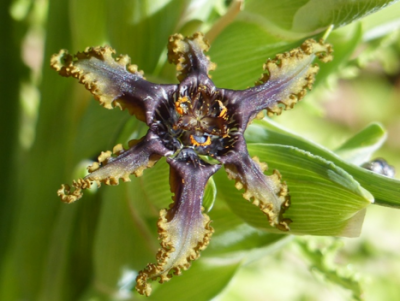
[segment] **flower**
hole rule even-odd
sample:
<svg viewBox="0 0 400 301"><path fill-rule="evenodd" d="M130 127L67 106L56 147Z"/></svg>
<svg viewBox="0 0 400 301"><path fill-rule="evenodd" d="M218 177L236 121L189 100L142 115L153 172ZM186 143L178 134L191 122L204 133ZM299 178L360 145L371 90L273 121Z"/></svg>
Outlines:
<svg viewBox="0 0 400 301"><path fill-rule="evenodd" d="M114 50L107 46L90 48L73 56L63 49L51 58L51 67L63 76L77 78L105 108L121 107L149 126L146 136L139 140L129 142L129 149L124 149L120 143L112 151L102 152L95 163L88 167L89 175L73 182L73 190L66 184L57 193L65 203L71 203L82 197L82 190L89 188L94 183L112 185L118 185L119 179L130 181L130 174L140 176L145 169L153 166L161 157L165 157L170 167L170 183L174 201L170 208L161 210L158 225L158 230L161 247L157 254L157 263L149 265L138 274L136 288L141 294L150 295L152 287L146 282L159 278L160 282L168 281L173 275L189 268L190 264L208 244L213 231L209 218L202 210L202 200L205 187L209 178L224 165L229 178L235 180L237 189L244 189L244 197L258 207L266 216L270 224L283 231L288 231L290 220L283 217L290 204L288 190L278 171L265 175L266 165L255 158L250 158L243 135L249 123L266 108L268 115L280 114L282 109L290 108L306 94L306 87L310 89L319 66L311 65L315 56L325 62L331 59L331 46L321 41L307 40L298 48L267 61L264 66L264 73L254 88L239 91L216 88L208 73L216 67L204 54L210 46L199 32L189 38L178 34L171 35L168 46L168 59L177 66L179 84L161 85L146 81L136 65L131 65L129 56L121 55L113 59Z"/></svg>

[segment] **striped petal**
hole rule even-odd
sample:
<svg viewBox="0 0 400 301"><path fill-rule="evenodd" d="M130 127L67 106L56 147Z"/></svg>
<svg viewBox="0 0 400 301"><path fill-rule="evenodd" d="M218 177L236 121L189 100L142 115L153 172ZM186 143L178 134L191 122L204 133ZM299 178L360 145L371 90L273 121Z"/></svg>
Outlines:
<svg viewBox="0 0 400 301"><path fill-rule="evenodd" d="M192 162L176 159L168 159L171 169L170 178L171 190L174 194L173 198L174 202L168 210L165 209L160 212L160 218L158 222L158 230L161 247L157 254L157 263L148 265L145 269L140 272L136 280L137 282L136 288L139 293L149 296L151 292L151 287L148 281L158 279L162 283L170 280L174 274L177 275L181 274L182 270L187 270L190 266L192 261L197 259L200 255L200 251L206 248L209 242L210 237L213 233L213 229L210 225L210 218L204 213L202 213L202 201L205 187L210 176L216 172L220 166L216 165L210 165L200 161Z"/></svg>
<svg viewBox="0 0 400 301"><path fill-rule="evenodd" d="M252 118L256 117L259 112L266 108L268 115L280 114L282 110L291 108L301 99L305 96L307 89L311 89L315 75L320 68L312 62L317 57L323 62L327 62L331 60L333 51L331 45L313 40L307 40L301 46L283 54L279 54L273 59L268 59L264 66L265 72L256 84L256 86L242 91L224 90L225 96L230 99L228 110L236 111L241 113L240 120L241 128L245 129L248 123Z"/></svg>
<svg viewBox="0 0 400 301"><path fill-rule="evenodd" d="M67 77L71 76L76 78L90 91L103 107L110 109L117 105L122 109L128 109L131 114L136 116L140 120L150 124L152 120L154 109L158 102L167 100L175 91L177 85L159 85L146 81L143 77L142 72L138 70L137 66L130 64L130 58L126 55L120 55L114 59L115 50L110 47L100 47L88 48L83 52L79 52L73 56L69 54L67 50L62 50L57 54L53 55L51 59L51 67L61 75Z"/></svg>
<svg viewBox="0 0 400 301"><path fill-rule="evenodd" d="M99 186L103 183L107 185L118 185L120 179L126 182L130 180L129 175L134 174L137 176L141 176L144 169L151 167L163 156L172 153L164 147L158 137L151 132L149 132L146 137L138 141L131 141L129 144L130 148L126 151L120 143L114 147L113 151L102 152L97 161L88 167L89 173L86 177L73 181L74 190L72 191L70 185L63 185L57 192L63 202L71 203L81 198L83 194L82 191L91 187L94 182Z"/></svg>
<svg viewBox="0 0 400 301"><path fill-rule="evenodd" d="M267 170L267 164L259 161L257 157L250 159L243 136L239 136L235 145L235 151L229 152L226 156L221 159L229 178L235 180L235 187L240 190L241 188L245 190L243 197L257 207L266 215L271 226L273 226L283 231L288 231L290 220L282 217L283 213L290 207L290 197L286 183L282 182L280 173L275 169L272 175L268 176L263 173Z"/></svg>

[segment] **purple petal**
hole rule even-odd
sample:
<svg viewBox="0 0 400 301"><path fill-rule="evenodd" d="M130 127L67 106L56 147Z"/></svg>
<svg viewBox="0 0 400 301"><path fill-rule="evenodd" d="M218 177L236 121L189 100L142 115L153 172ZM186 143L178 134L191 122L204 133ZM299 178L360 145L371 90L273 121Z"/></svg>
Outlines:
<svg viewBox="0 0 400 301"><path fill-rule="evenodd" d="M322 61L327 62L331 60L332 47L328 44L311 40L306 40L300 47L285 53L277 55L275 59L268 59L264 66L265 72L255 87L242 91L224 90L225 97L230 99L229 104L227 106L228 110L241 112L240 128L244 129L251 120L261 111L266 109L269 115L280 114L283 109L292 108L306 93L306 89L311 89L315 75L318 71L318 66L311 64L316 56Z"/></svg>
<svg viewBox="0 0 400 301"><path fill-rule="evenodd" d="M152 118L152 113L158 101L168 99L176 89L177 85L157 85L147 81L143 77L141 72L137 70L137 66L130 64L130 58L125 55L121 55L115 59L112 55L116 52L111 47L101 47L87 48L84 52L80 52L73 56L69 54L66 50L62 50L57 54L53 55L51 59L51 67L57 71L60 75L67 77L71 76L77 78L94 96L103 107L110 109L117 105L122 109L128 109L130 113L150 125Z"/></svg>
<svg viewBox="0 0 400 301"><path fill-rule="evenodd" d="M270 225L276 227L283 231L289 230L289 226L290 220L282 218L283 213L287 210L290 204L290 199L286 183L281 183L281 177L278 171L274 170L272 175L267 176L263 173L267 168L266 164L259 161L257 157L251 159L247 151L243 136L239 136L235 145L235 150L231 151L226 155L219 159L224 165L229 178L237 181L235 186L238 190L245 188L244 199L251 201L253 205L259 207L262 212L267 215Z"/></svg>
<svg viewBox="0 0 400 301"><path fill-rule="evenodd" d="M176 158L167 160L171 167L170 180L171 190L174 194L173 200L174 200L173 206L168 210L161 210L158 225L158 230L161 247L157 254L157 264L148 264L147 268L140 272L136 280L137 282L136 288L139 293L149 296L151 292L151 287L147 280L159 278L161 283L169 281L173 274L178 275L184 270L188 269L192 261L198 258L201 250L205 249L213 232L209 218L206 214L202 213L202 201L205 187L209 177L217 171L220 166L204 164L200 161L193 162L180 160Z"/></svg>
<svg viewBox="0 0 400 301"><path fill-rule="evenodd" d="M93 182L96 182L99 187L101 183L108 185L118 185L119 178L126 182L130 180L129 175L134 174L137 176L141 176L144 169L151 167L163 156L167 155L171 155L171 151L167 150L157 136L150 132L140 141L131 141L129 150L124 150L121 144L116 145L113 150L114 158L111 151L104 152L98 157L98 161L88 168L90 173L82 179L75 180L73 184L74 190L71 192L69 185L63 185L57 192L63 202L70 203L80 199L83 195L82 190L90 188Z"/></svg>
<svg viewBox="0 0 400 301"><path fill-rule="evenodd" d="M177 76L180 82L189 75L192 74L203 74L208 75L208 72L215 69L215 64L211 62L203 53L207 52L210 46L201 33L196 33L191 37L184 37L180 34L172 35L169 40L168 49L168 58L170 62L176 64L178 73Z"/></svg>

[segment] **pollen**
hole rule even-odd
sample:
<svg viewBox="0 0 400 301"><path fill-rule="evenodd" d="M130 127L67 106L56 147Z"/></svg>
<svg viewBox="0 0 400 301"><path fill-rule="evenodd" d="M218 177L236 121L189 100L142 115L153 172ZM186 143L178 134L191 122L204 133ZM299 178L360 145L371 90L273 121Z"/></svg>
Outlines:
<svg viewBox="0 0 400 301"><path fill-rule="evenodd" d="M219 99L218 102L220 106L221 110L219 115L217 116L224 119L226 119L227 115L227 109L222 103Z"/></svg>

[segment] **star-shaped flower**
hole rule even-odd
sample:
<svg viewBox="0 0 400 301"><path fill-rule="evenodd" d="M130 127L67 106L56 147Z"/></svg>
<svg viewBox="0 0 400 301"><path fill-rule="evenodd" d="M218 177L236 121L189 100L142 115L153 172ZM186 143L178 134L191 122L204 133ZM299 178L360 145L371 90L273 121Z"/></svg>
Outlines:
<svg viewBox="0 0 400 301"><path fill-rule="evenodd" d="M267 61L264 66L265 72L253 88L238 91L216 88L208 73L216 67L204 54L210 47L201 34L197 33L187 39L178 34L171 36L168 45L168 60L177 65L179 84L163 85L155 84L145 80L135 65L131 65L129 57L124 55L113 58L114 50L109 47L89 48L73 56L63 49L51 58L51 66L62 76L73 76L83 84L105 108L121 107L149 126L146 136L137 141L129 141L129 149L124 149L120 143L112 151L102 152L95 163L88 167L89 175L73 182L73 190L66 184L57 193L65 203L71 203L82 197L82 190L89 188L94 182L117 186L119 179L130 181L130 174L140 176L145 169L151 167L162 157L166 157L170 168L170 183L174 201L170 208L161 210L158 225L159 238L161 242L156 264L150 264L138 274L136 287L140 294L150 295L151 288L147 281L159 278L160 282L168 281L173 275L189 268L191 261L197 259L201 250L205 249L213 232L209 218L202 210L202 199L208 179L223 165L230 179L235 179L237 189L244 189L243 197L259 207L271 225L283 231L288 231L290 220L283 218L282 214L289 206L290 200L286 184L282 182L279 172L275 171L269 176L265 175L266 164L249 156L243 135L249 123L266 108L268 115L279 114L284 108L290 108L305 95L307 88L311 88L318 66L311 64L316 56L325 62L331 59L331 45L308 39L298 48L286 53L277 55L275 59Z"/></svg>

